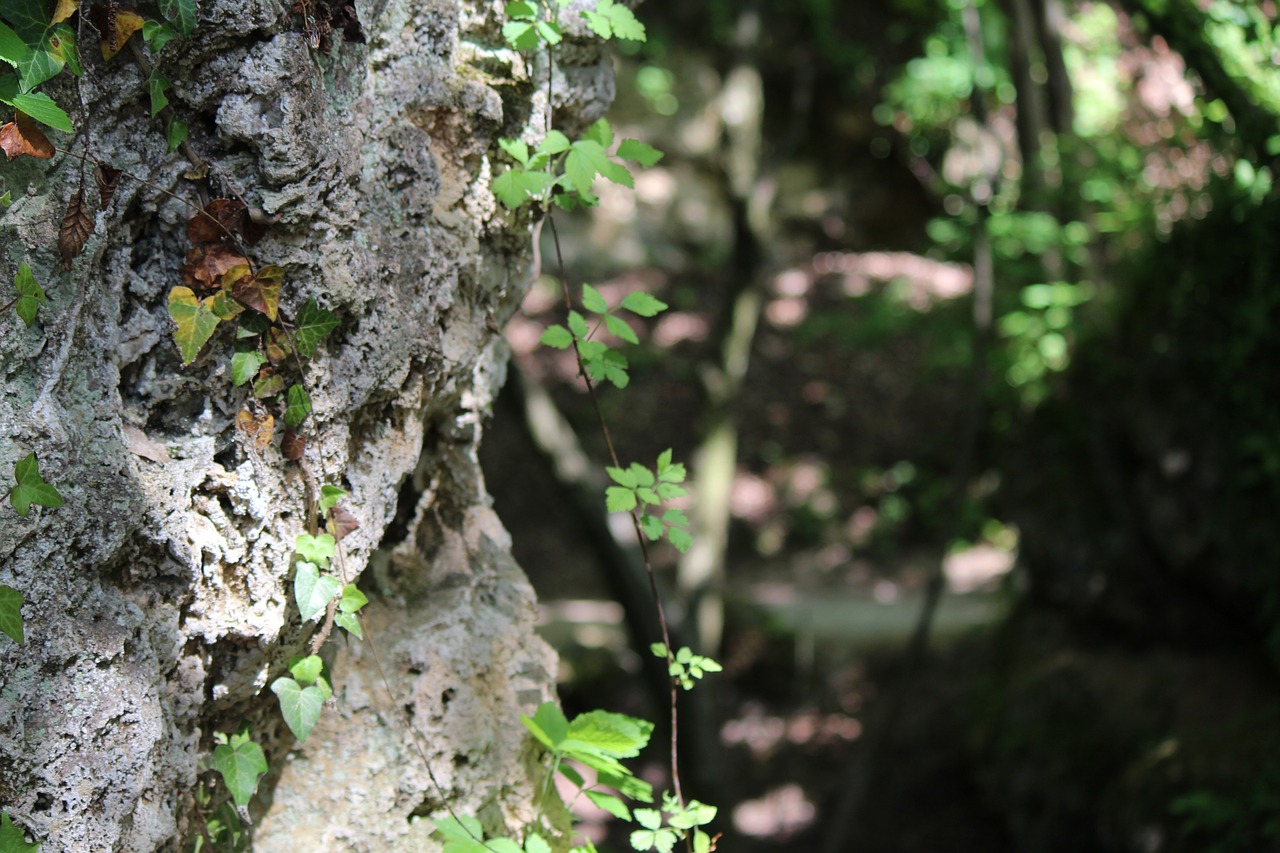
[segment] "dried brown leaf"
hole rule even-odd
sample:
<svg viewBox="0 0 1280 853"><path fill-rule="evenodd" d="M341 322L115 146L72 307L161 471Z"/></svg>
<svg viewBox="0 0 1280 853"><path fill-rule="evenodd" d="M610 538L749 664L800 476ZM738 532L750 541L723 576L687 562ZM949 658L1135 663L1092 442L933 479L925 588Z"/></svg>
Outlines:
<svg viewBox="0 0 1280 853"><path fill-rule="evenodd" d="M257 416L245 409L241 409L236 416L236 426L253 445L259 453L263 452L269 444L274 432L274 417L268 413Z"/></svg>
<svg viewBox="0 0 1280 853"><path fill-rule="evenodd" d="M221 286L223 276L234 267L248 264L248 259L223 242L192 247L187 251L186 264L178 270L183 283L197 290L206 290Z"/></svg>
<svg viewBox="0 0 1280 853"><path fill-rule="evenodd" d="M100 193L100 208L105 209L110 203L115 193L122 170L110 166L99 162L95 172L95 181Z"/></svg>
<svg viewBox="0 0 1280 853"><path fill-rule="evenodd" d="M189 222L188 235L192 243L210 243L229 239L240 232L246 208L243 202L234 199L218 198L209 202L202 211L196 213Z"/></svg>
<svg viewBox="0 0 1280 853"><path fill-rule="evenodd" d="M165 446L153 440L141 429L128 423L123 423L123 430L124 436L130 449L134 454L157 463L165 463L170 461L170 454Z"/></svg>
<svg viewBox="0 0 1280 853"><path fill-rule="evenodd" d="M70 17L78 11L80 4L80 0L59 0L51 17L51 23L55 24L60 23Z"/></svg>
<svg viewBox="0 0 1280 853"><path fill-rule="evenodd" d="M93 216L85 202L83 184L72 196L68 203L67 210L59 229L58 246L63 262L63 269L70 269L73 260L83 247L93 229Z"/></svg>
<svg viewBox="0 0 1280 853"><path fill-rule="evenodd" d="M103 30L100 45L102 55L104 60L109 60L114 57L134 33L143 28L145 21L141 16L131 9L119 9L113 2L109 7L107 18L107 27Z"/></svg>
<svg viewBox="0 0 1280 853"><path fill-rule="evenodd" d="M304 438L298 433L291 429L286 429L282 440L281 449L282 453L286 459L294 461L302 458L305 453L306 442Z"/></svg>
<svg viewBox="0 0 1280 853"><path fill-rule="evenodd" d="M329 510L329 518L326 526L331 535L339 542L347 535L359 527L359 523L353 515L341 506L335 506Z"/></svg>
<svg viewBox="0 0 1280 853"><path fill-rule="evenodd" d="M9 161L23 154L46 160L54 155L54 147L43 133L26 114L16 111L15 120L0 126L0 146Z"/></svg>

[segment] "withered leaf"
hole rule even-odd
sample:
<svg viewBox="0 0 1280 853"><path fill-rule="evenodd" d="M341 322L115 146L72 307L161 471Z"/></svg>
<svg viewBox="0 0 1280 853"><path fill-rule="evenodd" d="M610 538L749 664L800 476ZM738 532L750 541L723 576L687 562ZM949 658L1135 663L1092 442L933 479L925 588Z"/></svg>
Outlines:
<svg viewBox="0 0 1280 853"><path fill-rule="evenodd" d="M126 422L123 426L123 433L130 450L136 455L161 464L170 461L170 454L165 446L151 439L144 431L133 425Z"/></svg>
<svg viewBox="0 0 1280 853"><path fill-rule="evenodd" d="M80 4L80 0L59 0L51 17L51 23L54 24L60 23L73 15L79 8Z"/></svg>
<svg viewBox="0 0 1280 853"><path fill-rule="evenodd" d="M138 13L130 9L120 9L112 2L107 17L107 27L103 29L100 47L104 61L114 57L134 33L143 28L145 21Z"/></svg>
<svg viewBox="0 0 1280 853"><path fill-rule="evenodd" d="M43 133L25 113L16 110L14 121L0 126L0 146L9 161L21 155L27 155L42 159L51 158L55 151L54 147Z"/></svg>
<svg viewBox="0 0 1280 853"><path fill-rule="evenodd" d="M100 209L105 209L110 203L115 193L122 170L115 168L103 163L99 163L95 172L95 180L100 193Z"/></svg>
<svg viewBox="0 0 1280 853"><path fill-rule="evenodd" d="M271 397L284 390L284 378L268 368L264 368L254 383L254 396L259 399Z"/></svg>
<svg viewBox="0 0 1280 853"><path fill-rule="evenodd" d="M188 229L188 236L192 243L210 243L229 239L240 231L246 208L243 202L233 199L219 198L211 201L191 218Z"/></svg>
<svg viewBox="0 0 1280 853"><path fill-rule="evenodd" d="M186 263L179 271L183 283L193 288L206 290L220 286L224 275L238 265L248 265L248 259L223 242L191 247L187 252Z"/></svg>
<svg viewBox="0 0 1280 853"><path fill-rule="evenodd" d="M305 453L306 442L304 438L297 432L292 429L286 429L282 440L281 449L282 453L286 459L294 461L302 458Z"/></svg>
<svg viewBox="0 0 1280 853"><path fill-rule="evenodd" d="M274 418L269 412L257 417L246 409L241 409L238 413L236 419L236 426L253 445L259 453L263 452L269 444L274 432Z"/></svg>
<svg viewBox="0 0 1280 853"><path fill-rule="evenodd" d="M339 542L347 535L359 527L359 523L353 515L341 506L335 506L329 510L329 518L326 526L331 535Z"/></svg>
<svg viewBox="0 0 1280 853"><path fill-rule="evenodd" d="M291 354L291 349L287 335L279 327L273 327L270 331L265 348L266 356L273 365L281 363Z"/></svg>
<svg viewBox="0 0 1280 853"><path fill-rule="evenodd" d="M83 247L93 229L93 217L85 201L83 185L72 195L59 230L58 245L63 262L63 269L70 269L73 260Z"/></svg>
<svg viewBox="0 0 1280 853"><path fill-rule="evenodd" d="M264 314L273 322L277 318L283 274L283 270L275 265L266 265L255 274L240 277L232 284L232 293L237 301Z"/></svg>

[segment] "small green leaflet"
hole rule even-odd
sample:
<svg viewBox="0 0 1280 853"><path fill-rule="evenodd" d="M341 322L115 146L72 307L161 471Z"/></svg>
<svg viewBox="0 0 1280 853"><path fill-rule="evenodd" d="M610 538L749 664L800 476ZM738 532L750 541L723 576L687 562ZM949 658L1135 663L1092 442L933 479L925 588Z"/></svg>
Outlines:
<svg viewBox="0 0 1280 853"><path fill-rule="evenodd" d="M326 511L335 507L340 500L347 495L346 491L338 487L330 485L324 485L321 487L320 506L321 510Z"/></svg>
<svg viewBox="0 0 1280 853"><path fill-rule="evenodd" d="M333 692L324 678L317 676L314 684L303 687L294 678L282 677L275 680L271 686L272 691L277 694L284 720L300 743L304 743L319 719L324 703Z"/></svg>
<svg viewBox="0 0 1280 853"><path fill-rule="evenodd" d="M540 339L540 343L561 350L566 349L572 345L573 339L572 333L567 329L559 325L552 325L545 330Z"/></svg>
<svg viewBox="0 0 1280 853"><path fill-rule="evenodd" d="M651 167L661 160L664 155L660 150L634 139L625 139L620 143L617 154L620 158L638 163L645 168Z"/></svg>
<svg viewBox="0 0 1280 853"><path fill-rule="evenodd" d="M318 567L312 563L304 561L298 563L294 586L295 599L304 622L314 620L324 613L328 605L340 591L342 585L338 579L329 575L321 576Z"/></svg>
<svg viewBox="0 0 1280 853"><path fill-rule="evenodd" d="M267 772L268 766L262 748L252 741L250 734L246 731L231 735L228 743L224 734L217 735L222 742L213 751L212 766L222 777L237 806L247 806L256 788L258 780Z"/></svg>
<svg viewBox="0 0 1280 853"><path fill-rule="evenodd" d="M14 825L6 812L0 812L0 853L38 853L40 844L27 844L23 831Z"/></svg>
<svg viewBox="0 0 1280 853"><path fill-rule="evenodd" d="M631 821L631 812L622 800L615 796L597 791L586 790L582 792L593 804L617 818L627 821Z"/></svg>
<svg viewBox="0 0 1280 853"><path fill-rule="evenodd" d="M252 380L262 365L266 363L267 359L257 351L236 352L232 358L232 380L234 386L240 386Z"/></svg>
<svg viewBox="0 0 1280 853"><path fill-rule="evenodd" d="M189 35L196 26L196 19L197 5L196 0L160 0L159 4L161 13L184 36Z"/></svg>
<svg viewBox="0 0 1280 853"><path fill-rule="evenodd" d="M608 312L609 308L607 302L603 296L598 290L589 284L583 284L583 290L582 303L585 308L593 313L604 314Z"/></svg>
<svg viewBox="0 0 1280 853"><path fill-rule="evenodd" d="M172 153L178 149L187 139L188 135L188 126L186 122L174 119L170 121L167 133L167 149L168 153Z"/></svg>
<svg viewBox="0 0 1280 853"><path fill-rule="evenodd" d="M0 631L6 634L17 643L22 644L24 641L23 622L20 610L24 602L24 597L17 590L5 585L0 585Z"/></svg>
<svg viewBox="0 0 1280 853"><path fill-rule="evenodd" d="M624 298L620 307L647 318L655 316L668 308L667 304L656 298L642 291L633 291Z"/></svg>
<svg viewBox="0 0 1280 853"><path fill-rule="evenodd" d="M299 535L295 541L295 553L305 561L314 563L321 567L326 567L336 554L336 539L328 533L322 533L315 536L308 534Z"/></svg>
<svg viewBox="0 0 1280 853"><path fill-rule="evenodd" d="M349 584L343 589L338 608L339 612L335 614L335 623L360 639L363 639L363 633L357 613L368 601L367 597L353 584Z"/></svg>
<svg viewBox="0 0 1280 853"><path fill-rule="evenodd" d="M286 409L284 415L287 425L296 429L312 411L310 399L305 389L301 384L293 384L288 388Z"/></svg>
<svg viewBox="0 0 1280 853"><path fill-rule="evenodd" d="M553 182L552 176L545 172L511 168L494 180L492 187L494 193L507 209L516 209L528 199L541 197Z"/></svg>
<svg viewBox="0 0 1280 853"><path fill-rule="evenodd" d="M306 657L296 657L291 659L289 667L290 674L301 684L313 684L322 676L324 666L323 661L318 655L311 655Z"/></svg>
<svg viewBox="0 0 1280 853"><path fill-rule="evenodd" d="M670 853L679 837L676 832L662 827L661 813L654 809L635 809L634 814L634 819L646 829L632 831L630 838L633 848L638 851L645 851L656 849L663 853Z"/></svg>
<svg viewBox="0 0 1280 853"><path fill-rule="evenodd" d="M294 332L294 339L298 352L309 359L313 354L317 344L338 326L340 321L337 315L325 309L320 308L313 297L307 301L297 315Z"/></svg>
<svg viewBox="0 0 1280 853"><path fill-rule="evenodd" d="M38 311L39 307L47 302L45 293L35 279L27 263L23 261L15 278L15 287L20 295L16 304L16 312L28 327L32 326Z"/></svg>
<svg viewBox="0 0 1280 853"><path fill-rule="evenodd" d="M164 91L171 86L171 82L154 71L146 82L150 99L151 116L154 117L170 103Z"/></svg>
<svg viewBox="0 0 1280 853"><path fill-rule="evenodd" d="M612 0L597 0L595 11L584 11L580 14L587 20L588 26L603 39L615 38L640 42L646 41L646 30L629 8Z"/></svg>
<svg viewBox="0 0 1280 853"><path fill-rule="evenodd" d="M15 484L9 493L10 503L18 514L24 517L28 515L32 504L55 508L63 505L63 499L54 486L44 481L39 471L37 456L31 453L15 464Z"/></svg>

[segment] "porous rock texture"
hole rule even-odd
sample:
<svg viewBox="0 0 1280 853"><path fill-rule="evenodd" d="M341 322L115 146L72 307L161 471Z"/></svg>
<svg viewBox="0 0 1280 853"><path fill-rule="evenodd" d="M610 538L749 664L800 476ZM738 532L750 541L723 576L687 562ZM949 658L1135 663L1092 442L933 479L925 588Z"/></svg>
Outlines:
<svg viewBox="0 0 1280 853"><path fill-rule="evenodd" d="M534 599L488 503L475 455L483 417L504 375L506 353L496 331L517 304L529 274L529 222L498 207L489 189L497 136L539 137L546 123L545 64L519 56L501 43L502 2L474 0L368 0L301 3L318 22L354 13L360 28L337 26L316 51L287 0L202 0L196 31L166 47L158 60L176 116L190 123L190 146L210 164L206 180L181 153L167 154L163 130L150 115L145 75L124 52L106 64L86 37L83 79L61 77L43 87L72 114L78 133L55 141L127 171L83 250L64 272L57 250L58 223L83 178L95 198L92 170L64 153L47 162L24 157L0 167L15 202L0 220L0 277L9 282L26 261L50 297L31 329L8 313L0 322L0 467L34 452L66 505L21 516L0 507L0 582L24 594L25 645L0 636L0 807L48 853L185 849L201 830L195 792L215 779L203 766L218 733L248 725L273 765L252 806L256 850L430 850L428 817L444 814L442 798L496 830L528 818L536 768L517 718L551 695L554 657L532 633ZM232 323L223 324L193 364L182 366L165 301L186 255L189 207L161 190L189 199L238 194L276 221L252 251L254 263L283 266L286 317L312 296L342 319L304 370L313 405L303 463L288 463L276 442L259 452L233 425L251 394L231 383ZM322 483L340 486L360 527L343 541L342 568L375 598L366 611L394 697L387 696L367 643L328 642L336 696L305 746L296 749L267 686L306 645L316 625L302 625L292 594L292 544L308 523L308 493ZM613 96L610 62L582 27L571 27L553 89L557 119L579 124L594 120Z"/></svg>

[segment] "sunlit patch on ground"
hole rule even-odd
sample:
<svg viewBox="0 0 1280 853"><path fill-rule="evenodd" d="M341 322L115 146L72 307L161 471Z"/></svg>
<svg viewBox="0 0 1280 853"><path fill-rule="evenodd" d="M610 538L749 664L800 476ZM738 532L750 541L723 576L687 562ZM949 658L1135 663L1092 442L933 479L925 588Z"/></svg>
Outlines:
<svg viewBox="0 0 1280 853"><path fill-rule="evenodd" d="M809 827L816 817L816 807L806 797L799 785L788 784L772 790L759 798L742 802L733 811L733 822L736 830L746 836L785 839Z"/></svg>

